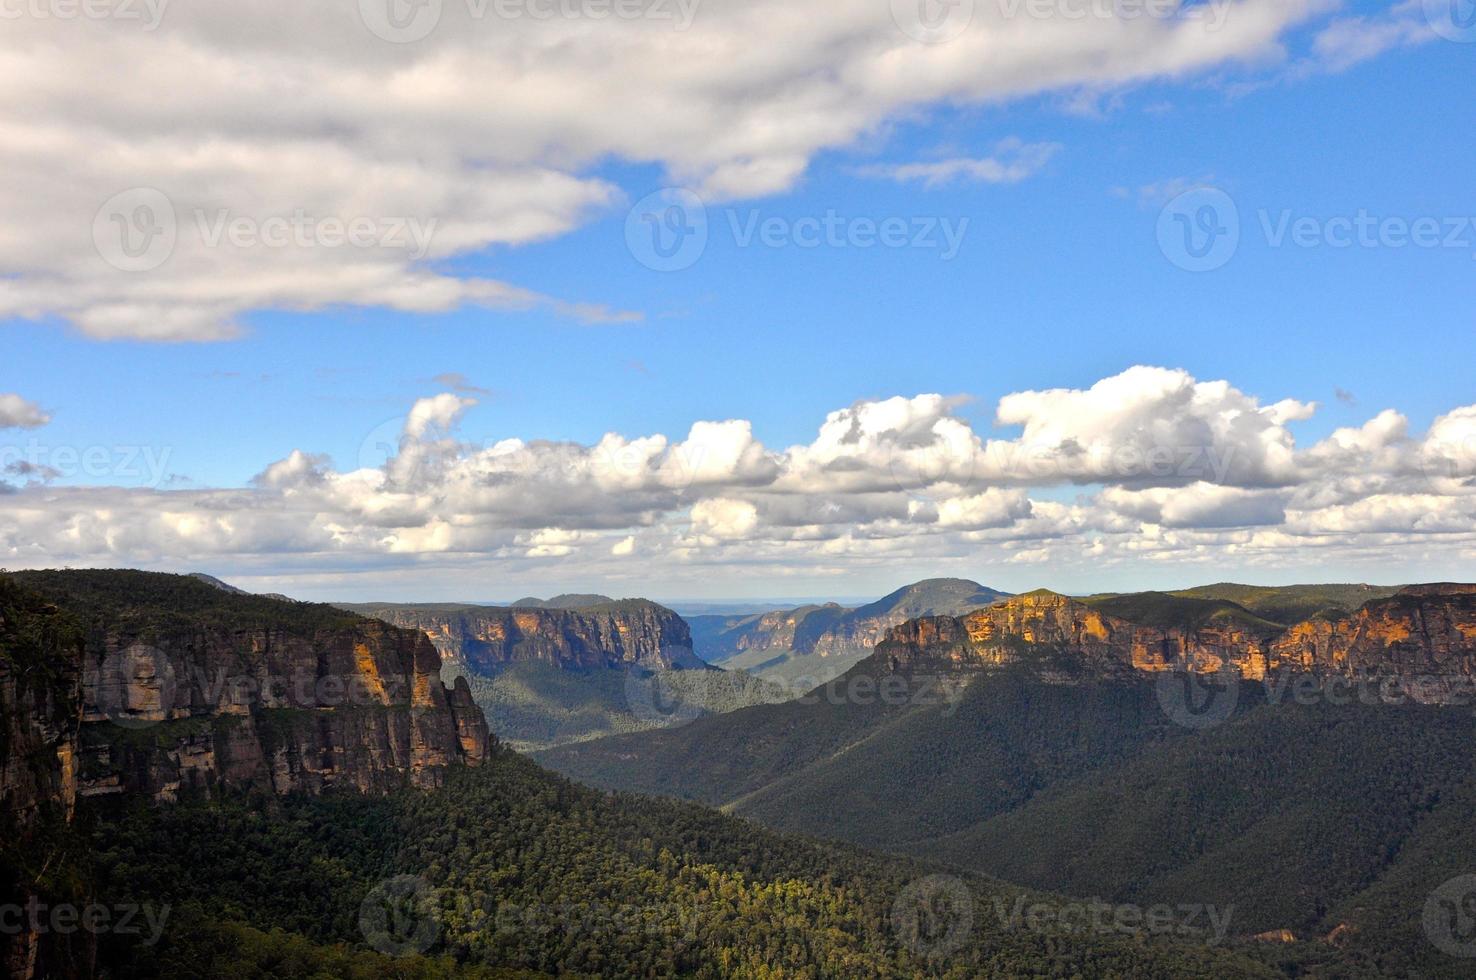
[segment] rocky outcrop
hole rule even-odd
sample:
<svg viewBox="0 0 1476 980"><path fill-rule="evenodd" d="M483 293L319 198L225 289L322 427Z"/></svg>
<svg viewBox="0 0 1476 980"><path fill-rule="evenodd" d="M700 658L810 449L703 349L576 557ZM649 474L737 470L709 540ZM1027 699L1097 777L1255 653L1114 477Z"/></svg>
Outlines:
<svg viewBox="0 0 1476 980"><path fill-rule="evenodd" d="M71 820L79 798L134 793L167 803L187 793L213 793L226 788L281 794L349 787L368 793L441 784L450 766L480 764L492 747L487 725L464 679L448 690L440 679L440 657L425 635L324 607L251 596L188 577L92 571L0 576L0 834L17 845L0 859L0 894L48 902L79 900L69 883L48 878L49 857L30 845ZM0 930L0 963L6 976L90 975L92 936L59 934L22 924L18 930Z"/></svg>
<svg viewBox="0 0 1476 980"><path fill-rule="evenodd" d="M1181 626L1137 622L1107 613L1085 602L1043 590L1018 596L961 617L921 618L892 629L874 654L890 670L964 670L1012 662L1031 650L1046 649L1069 655L1073 660L1103 673L1179 669L1211 672L1230 667L1246 678L1260 679L1277 670L1318 673L1371 673L1476 677L1476 586L1413 586L1389 598L1373 600L1351 613L1316 617L1282 629L1250 615L1221 614Z"/></svg>
<svg viewBox="0 0 1476 980"><path fill-rule="evenodd" d="M480 763L490 748L487 726L464 681L448 689L440 678L440 657L425 635L324 607L226 593L190 578L130 572L22 573L17 577L79 623L84 640L61 669L79 679L63 705L7 700L6 725L18 725L57 741L64 783L82 797L136 792L161 801L224 788L313 793L340 786L381 793L406 785L434 787L451 765ZM55 734L57 717L71 721Z"/></svg>
<svg viewBox="0 0 1476 980"><path fill-rule="evenodd" d="M34 825L47 809L69 820L76 793L76 734L81 720L82 634L55 606L0 575L0 743L5 753L0 762L0 830L23 831Z"/></svg>
<svg viewBox="0 0 1476 980"><path fill-rule="evenodd" d="M655 669L703 667L692 651L692 637L685 621L672 610L645 600L624 600L576 608L465 606L437 604L354 604L341 607L427 634L445 659L459 663L472 673L490 675L506 664L525 662L544 663L566 669L591 669L639 666Z"/></svg>
<svg viewBox="0 0 1476 980"><path fill-rule="evenodd" d="M1343 618L1317 618L1293 626L1272 644L1273 661L1309 669L1333 669L1350 673L1389 670L1396 673L1467 677L1476 674L1476 586L1444 585L1409 587L1391 598L1370 602Z"/></svg>

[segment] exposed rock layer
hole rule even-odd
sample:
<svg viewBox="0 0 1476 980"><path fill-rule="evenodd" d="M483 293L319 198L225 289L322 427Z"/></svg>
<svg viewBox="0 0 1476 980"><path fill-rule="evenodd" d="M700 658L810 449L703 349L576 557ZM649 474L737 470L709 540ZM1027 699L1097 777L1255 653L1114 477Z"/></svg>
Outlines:
<svg viewBox="0 0 1476 980"><path fill-rule="evenodd" d="M1206 672L1228 667L1248 678L1262 678L1269 672L1285 670L1319 673L1376 673L1462 677L1476 676L1476 586L1412 586L1391 597L1371 601L1350 614L1317 616L1281 630L1251 616L1220 615L1183 627L1144 624L1106 613L1082 601L1045 591L1021 595L961 617L935 617L912 620L890 631L875 653L892 669L965 669L1014 661L1030 646L1050 648L1070 655L1102 671L1158 671L1183 668Z"/></svg>
<svg viewBox="0 0 1476 980"><path fill-rule="evenodd" d="M510 663L526 662L545 663L566 669L588 669L641 666L653 669L702 667L693 653L691 634L685 621L672 610L646 600L625 600L575 608L466 606L434 604L354 604L341 607L427 634L445 659L462 663L471 672L487 675Z"/></svg>
<svg viewBox="0 0 1476 980"><path fill-rule="evenodd" d="M440 681L440 657L425 635L321 607L227 594L182 577L129 572L74 572L19 576L81 625L82 643L55 651L52 666L62 679L43 690L18 683L15 663L0 678L6 728L13 728L1 795L8 810L24 815L35 793L70 804L66 788L82 796L137 792L168 801L185 791L234 787L285 793L345 786L371 793L406 785L439 786L449 765L479 763L488 751L490 735L464 681L449 689ZM148 598L124 612L99 597L126 597L131 586ZM29 773L16 772L19 755L32 760ZM47 761L51 775L38 775L35 760Z"/></svg>

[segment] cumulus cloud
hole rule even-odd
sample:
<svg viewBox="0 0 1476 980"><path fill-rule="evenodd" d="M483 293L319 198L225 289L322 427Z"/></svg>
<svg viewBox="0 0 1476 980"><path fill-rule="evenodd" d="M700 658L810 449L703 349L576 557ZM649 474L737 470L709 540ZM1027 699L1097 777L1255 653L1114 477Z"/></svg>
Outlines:
<svg viewBox="0 0 1476 980"><path fill-rule="evenodd" d="M77 563L194 566L213 556L319 575L333 568L383 568L394 562L483 563L509 574L543 567L586 576L633 574L622 561L639 551L641 574L682 577L703 564L764 569L766 575L831 574L862 565L939 567L965 561L1100 567L1117 562L1274 563L1334 551L1376 560L1408 548L1461 560L1476 553L1476 405L1453 408L1421 433L1392 408L1312 442L1298 440L1293 430L1316 406L1291 396L1268 401L1221 380L1202 381L1183 371L1141 365L1083 388L1040 389L1006 394L993 408L997 430L982 431L964 415L969 399L934 393L862 401L826 414L809 441L781 449L763 444L747 420L698 420L683 436L606 434L590 444L509 437L478 443L460 434L476 399L449 391L415 401L390 436L383 462L337 461L302 447L265 466L246 488L168 490L75 485L62 470L39 471L31 459L5 459L5 473L28 481L8 488L0 518L0 563L12 567Z"/></svg>
<svg viewBox="0 0 1476 980"><path fill-rule="evenodd" d="M0 213L0 317L59 318L97 339L218 340L238 335L252 310L322 311L352 305L431 314L471 306L499 310L541 309L591 322L627 321L640 312L607 308L595 297L547 296L491 276L469 275L451 261L554 238L623 206L628 194L598 173L610 160L657 164L666 179L714 199L767 195L791 188L820 151L850 146L894 119L937 105L997 103L1047 92L1099 94L1158 79L1179 79L1282 53L1290 32L1324 9L1320 0L1232 0L1211 27L1202 17L1024 18L982 3L967 28L947 44L921 44L876 0L845 0L802 8L777 0L705 0L693 19L497 17L497 5L450 3L419 6L412 33L397 32L358 0L259 0L250 4L131 5L136 16L9 18L0 59L0 84L27 97L0 103ZM903 179L1019 179L1049 155L1040 144L900 172ZM1347 27L1322 42L1327 59L1346 62L1386 43Z"/></svg>
<svg viewBox="0 0 1476 980"><path fill-rule="evenodd" d="M0 429L13 428L34 429L50 423L50 416L37 405L13 393L0 393Z"/></svg>

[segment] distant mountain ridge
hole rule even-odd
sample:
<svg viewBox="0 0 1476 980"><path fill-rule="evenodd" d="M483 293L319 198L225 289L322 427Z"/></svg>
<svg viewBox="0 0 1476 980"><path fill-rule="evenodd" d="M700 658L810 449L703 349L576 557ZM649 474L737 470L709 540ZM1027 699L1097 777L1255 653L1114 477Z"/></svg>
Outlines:
<svg viewBox="0 0 1476 980"><path fill-rule="evenodd" d="M530 597L525 597L512 603L512 607L527 608L575 609L614 604L616 600L604 595L596 594L561 594L546 600Z"/></svg>
<svg viewBox="0 0 1476 980"><path fill-rule="evenodd" d="M685 621L670 609L645 599L609 600L600 596L565 597L548 602L579 600L580 605L520 605L507 607L433 603L342 603L338 607L426 633L448 661L462 664L471 673L487 675L506 665L521 662L545 663L564 669L595 669L640 666L652 669L701 669L707 665L693 654L691 633Z"/></svg>
<svg viewBox="0 0 1476 980"><path fill-rule="evenodd" d="M1476 585L1411 586L1351 609L1328 607L1297 623L1277 623L1228 600L1145 593L1078 600L1045 590L1024 594L960 617L923 617L893 629L875 652L892 669L962 669L995 666L1014 660L1021 645L1047 646L1100 673L1188 669L1204 673L1233 668L1242 677L1260 679L1275 671L1408 674L1462 677L1476 675Z"/></svg>
<svg viewBox="0 0 1476 980"><path fill-rule="evenodd" d="M1430 945L1422 919L1430 894L1469 868L1476 837L1476 779L1468 760L1476 729L1468 700L1476 669L1476 586L1438 583L1406 587L1297 587L1280 595L1236 586L1076 599L1041 589L958 617L922 617L893 628L874 654L804 701L747 708L670 730L596 740L536 754L539 762L593 786L694 799L778 829L896 851L1033 886L1136 903L1210 902L1235 909L1234 933L1294 936L1318 968L1288 976L1464 976L1463 966ZM1179 684L1165 671L1185 663L1202 672L1228 667L1245 680L1229 688L1228 712L1188 721L1173 709ZM1399 689L1430 694L1385 700L1340 685L1305 701L1275 686L1273 674L1402 677L1422 681ZM912 697L939 678L952 686L946 699ZM890 702L870 696L898 680L910 696ZM1441 678L1464 683L1465 701L1442 695ZM1222 698L1216 681L1204 681L1209 698Z"/></svg>
<svg viewBox="0 0 1476 980"><path fill-rule="evenodd" d="M688 624L672 610L646 599L615 599L593 595L566 595L547 600L522 600L508 607L442 603L355 603L339 607L426 634L445 660L444 678L466 682L494 732L516 750L530 750L617 733L639 731L699 715L784 699L784 689L758 679L710 666L694 654Z"/></svg>
<svg viewBox="0 0 1476 980"><path fill-rule="evenodd" d="M746 669L757 676L812 687L839 675L869 654L891 627L923 615L957 615L1000 600L1008 595L965 579L938 578L907 585L874 602L851 608L829 603L741 616L691 616L695 652L706 661L731 669Z"/></svg>

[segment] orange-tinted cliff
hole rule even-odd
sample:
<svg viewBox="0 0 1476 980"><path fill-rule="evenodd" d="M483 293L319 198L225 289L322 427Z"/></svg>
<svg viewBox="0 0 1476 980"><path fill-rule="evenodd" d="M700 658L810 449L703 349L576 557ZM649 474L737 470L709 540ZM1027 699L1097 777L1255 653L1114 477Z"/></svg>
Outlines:
<svg viewBox="0 0 1476 980"><path fill-rule="evenodd" d="M1031 645L1055 649L1103 671L1158 671L1183 667L1207 673L1228 665L1250 679L1278 670L1476 675L1476 586L1413 586L1391 597L1370 601L1352 613L1323 615L1283 628L1245 612L1194 617L1181 626L1133 620L1046 590L1018 596L958 618L940 617L912 620L892 630L876 651L891 669L930 668L965 669L1009 662Z"/></svg>
<svg viewBox="0 0 1476 980"><path fill-rule="evenodd" d="M464 681L449 689L440 681L440 657L425 635L324 607L226 593L191 578L132 572L19 573L17 595L28 595L65 615L81 639L75 649L58 648L47 668L61 673L44 697L36 692L36 668L25 670L10 660L0 684L6 725L29 731L36 745L55 746L54 776L22 775L11 751L1 788L10 810L20 811L30 783L62 792L49 794L71 806L66 789L81 797L134 792L169 801L186 792L236 788L315 793L337 785L377 793L405 785L438 786L450 765L480 763L489 749L490 735ZM26 630L39 629L33 612Z"/></svg>

